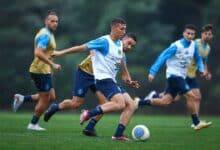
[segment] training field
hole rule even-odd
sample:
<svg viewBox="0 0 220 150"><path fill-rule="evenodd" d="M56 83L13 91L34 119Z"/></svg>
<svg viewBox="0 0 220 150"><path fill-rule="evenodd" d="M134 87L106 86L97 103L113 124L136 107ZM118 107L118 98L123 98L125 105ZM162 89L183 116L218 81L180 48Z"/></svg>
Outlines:
<svg viewBox="0 0 220 150"><path fill-rule="evenodd" d="M213 117L207 116L203 118L213 121L213 125L209 128L196 132L191 129L190 126L191 121L189 117L185 116L158 116L150 115L152 116L135 115L127 128L125 133L130 137L132 137L130 133L133 127L137 124L143 124L147 125L151 132L151 136L149 140L145 142L126 142L112 141L111 137L115 130L119 117L118 115L111 115L107 114L103 119L96 127L97 132L99 136L95 138L83 136L81 132L83 127L79 125L79 115L75 113L70 113L66 114L60 113L55 116L47 123L40 121L40 126L47 128L47 131L39 132L26 130L26 127L32 115L31 113L17 112L19 113L5 112L0 112L0 150L103 150L101 149L108 150L220 150L220 117Z"/></svg>

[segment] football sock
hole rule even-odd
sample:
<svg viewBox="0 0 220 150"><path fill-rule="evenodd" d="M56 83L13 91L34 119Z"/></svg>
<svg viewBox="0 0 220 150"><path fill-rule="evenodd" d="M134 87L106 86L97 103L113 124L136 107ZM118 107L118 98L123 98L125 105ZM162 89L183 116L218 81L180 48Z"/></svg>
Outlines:
<svg viewBox="0 0 220 150"><path fill-rule="evenodd" d="M37 123L39 119L40 118L34 115L33 116L31 122L33 124L37 124Z"/></svg>
<svg viewBox="0 0 220 150"><path fill-rule="evenodd" d="M92 117L98 115L103 114L103 111L101 107L99 106L97 106L97 107L93 109L89 112L91 118Z"/></svg>
<svg viewBox="0 0 220 150"><path fill-rule="evenodd" d="M32 95L27 95L25 96L24 97L24 102L32 102L33 100L31 96Z"/></svg>
<svg viewBox="0 0 220 150"><path fill-rule="evenodd" d="M96 120L92 118L89 123L86 127L87 130L94 130L94 126L96 125L97 121Z"/></svg>
<svg viewBox="0 0 220 150"><path fill-rule="evenodd" d="M51 108L52 113L53 112L55 112L59 111L59 104L53 104Z"/></svg>
<svg viewBox="0 0 220 150"><path fill-rule="evenodd" d="M192 114L191 117L194 125L198 125L200 121L197 115L198 114Z"/></svg>
<svg viewBox="0 0 220 150"><path fill-rule="evenodd" d="M123 124L119 124L116 131L114 135L115 137L122 136L125 129L125 126Z"/></svg>
<svg viewBox="0 0 220 150"><path fill-rule="evenodd" d="M151 100L147 99L146 100L142 99L141 98L138 104L139 106L143 106L147 105L150 106Z"/></svg>

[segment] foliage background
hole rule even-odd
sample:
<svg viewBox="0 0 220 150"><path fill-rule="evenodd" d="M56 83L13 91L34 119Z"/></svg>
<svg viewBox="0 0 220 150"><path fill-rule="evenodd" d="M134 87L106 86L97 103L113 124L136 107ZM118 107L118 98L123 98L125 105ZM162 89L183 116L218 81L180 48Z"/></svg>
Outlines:
<svg viewBox="0 0 220 150"><path fill-rule="evenodd" d="M155 81L150 84L146 79L148 69L162 50L175 40L181 38L184 25L190 23L196 24L199 30L204 24L211 23L215 26L215 36L211 45L212 51L209 60L209 66L214 78L210 81L200 80L201 89L203 96L201 110L201 114L220 114L219 107L220 104L218 92L220 91L220 71L218 62L220 42L219 41L220 31L217 30L220 24L220 1L216 0L187 0L183 1L169 0L164 1L162 0L104 0L74 0L46 0L13 0L15 1L4 0L0 1L0 42L1 46L0 61L0 66L1 70L0 77L1 82L0 87L0 110L9 109L11 104L14 93L29 94L35 93L35 88L29 77L28 70L30 64L33 58L33 40L36 33L43 25L44 16L47 10L52 9L58 12L60 21L58 29L56 33L57 47L58 50L83 43L100 36L109 32L109 24L111 19L115 17L123 17L127 22L127 31L136 33L138 37L138 44L131 53L127 54L128 60L128 67L132 76L141 83L142 87L137 90L131 89L125 85L125 87L132 96L137 96L144 97L150 90L155 89L162 92L165 84L165 75L164 68L160 70ZM61 72L54 72L55 77L54 81L57 94L57 101L62 101L63 98L71 97L72 83L77 64L86 57L88 52L65 56L54 60L61 64L63 68ZM157 113L175 113L182 114L186 112L185 105L185 100L181 101L167 108L152 108L140 110L140 112ZM91 107L96 105L95 97L89 92L86 103L83 107ZM30 104L25 107L30 110ZM198 32L197 37L201 34Z"/></svg>

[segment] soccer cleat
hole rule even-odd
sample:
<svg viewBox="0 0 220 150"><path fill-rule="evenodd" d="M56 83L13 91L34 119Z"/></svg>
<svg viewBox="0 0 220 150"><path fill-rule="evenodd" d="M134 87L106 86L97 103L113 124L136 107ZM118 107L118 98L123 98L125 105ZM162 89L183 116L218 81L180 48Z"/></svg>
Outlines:
<svg viewBox="0 0 220 150"><path fill-rule="evenodd" d="M14 97L13 105L12 108L15 113L24 101L24 96L20 94L15 94Z"/></svg>
<svg viewBox="0 0 220 150"><path fill-rule="evenodd" d="M195 127L195 124L193 122L190 127L193 128Z"/></svg>
<svg viewBox="0 0 220 150"><path fill-rule="evenodd" d="M121 136L112 136L112 140L115 141L130 141L132 140L127 137L128 136L123 135Z"/></svg>
<svg viewBox="0 0 220 150"><path fill-rule="evenodd" d="M89 112L88 110L82 110L80 117L80 124L82 125L85 121L89 120L90 117Z"/></svg>
<svg viewBox="0 0 220 150"><path fill-rule="evenodd" d="M46 129L41 127L37 124L35 124L29 123L27 127L27 129L31 130L40 131L45 131Z"/></svg>
<svg viewBox="0 0 220 150"><path fill-rule="evenodd" d="M44 121L46 121L47 122L57 111L56 107L57 108L58 107L57 104L52 104L45 113L44 116Z"/></svg>
<svg viewBox="0 0 220 150"><path fill-rule="evenodd" d="M209 127L212 123L213 122L208 122L200 121L200 123L194 126L194 130L197 131L203 128L205 128Z"/></svg>
<svg viewBox="0 0 220 150"><path fill-rule="evenodd" d="M156 96L157 95L156 91L152 91L143 99L146 100L150 100Z"/></svg>
<svg viewBox="0 0 220 150"><path fill-rule="evenodd" d="M139 106L140 97L139 99L139 97L135 97L134 99L134 103L137 110Z"/></svg>
<svg viewBox="0 0 220 150"><path fill-rule="evenodd" d="M96 137L97 135L96 130L94 129L92 130L84 129L83 132L84 135L88 136L92 136Z"/></svg>

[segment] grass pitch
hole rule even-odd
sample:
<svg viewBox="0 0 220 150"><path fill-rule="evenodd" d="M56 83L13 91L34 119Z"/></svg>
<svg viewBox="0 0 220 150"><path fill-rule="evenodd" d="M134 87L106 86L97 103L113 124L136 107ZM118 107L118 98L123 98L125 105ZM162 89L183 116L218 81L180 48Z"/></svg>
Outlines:
<svg viewBox="0 0 220 150"><path fill-rule="evenodd" d="M3 150L103 150L101 149L108 150L220 150L220 117L215 117L207 116L203 118L213 121L213 125L210 127L197 132L190 128L191 119L187 116L154 116L134 115L134 116L126 130L125 134L131 137L131 131L134 126L138 124L144 124L149 128L151 136L149 140L145 142L128 142L112 141L111 137L114 133L119 119L119 115L112 115L108 114L97 124L96 129L99 136L94 138L82 135L83 126L79 126L79 114L72 113L67 114L59 113L54 116L48 123L43 122L41 119L39 124L47 129L47 131L40 132L34 131L28 131L26 127L32 117L32 113L28 113L20 112L16 113L6 112L0 112L0 149Z"/></svg>

